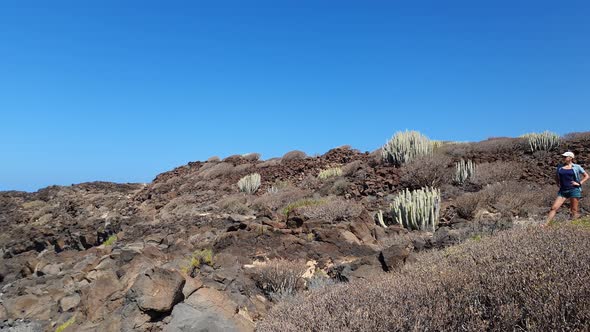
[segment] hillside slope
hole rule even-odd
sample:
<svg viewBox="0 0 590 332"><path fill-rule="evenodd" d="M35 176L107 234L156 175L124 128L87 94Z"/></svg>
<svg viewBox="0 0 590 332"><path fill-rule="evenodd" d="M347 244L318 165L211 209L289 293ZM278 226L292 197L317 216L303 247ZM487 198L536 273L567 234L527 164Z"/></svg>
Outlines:
<svg viewBox="0 0 590 332"><path fill-rule="evenodd" d="M31 324L40 330L53 329L69 321L68 331L155 331L204 326L226 330L251 330L276 302L264 281L264 266L278 258L286 259L310 273L324 276L321 282L364 279L398 267L413 259L414 252L451 245L478 234L495 232L515 224L534 223L542 218L555 194L554 169L560 159L556 151L530 153L524 139L498 138L477 143L445 144L431 157L414 161L399 168L384 164L379 153L364 153L348 148L337 148L317 157L307 157L299 153L290 153L280 158L260 162L256 155L228 157L222 161L194 162L159 175L149 184L86 183L67 187L52 186L34 193L0 192L0 290L0 329L5 325ZM405 230L398 225L381 228L374 220L375 212L387 209L394 195L402 189L422 187L426 182L441 188L443 199L440 224L434 233ZM480 176L468 185L453 184L454 164L461 159L470 159L479 165ZM564 138L560 150L570 149L579 155L578 163L589 166L590 135L582 134ZM253 196L240 193L236 184L242 176L258 172L262 179L262 187ZM322 180L317 177L321 170L339 166L343 175ZM588 212L588 204L584 199L581 206ZM24 323L13 319L27 319Z"/></svg>

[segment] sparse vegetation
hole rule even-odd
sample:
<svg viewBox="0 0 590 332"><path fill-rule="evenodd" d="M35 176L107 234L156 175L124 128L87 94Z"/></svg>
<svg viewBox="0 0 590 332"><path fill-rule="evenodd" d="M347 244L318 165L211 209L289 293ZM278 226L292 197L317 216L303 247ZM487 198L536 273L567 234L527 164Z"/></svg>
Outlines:
<svg viewBox="0 0 590 332"><path fill-rule="evenodd" d="M279 331L283 332L300 331L559 331L585 331L590 324L590 245L590 229L566 225L543 229L539 227L516 229L500 232L497 236L485 237L443 250L420 254L417 263L404 266L402 271L368 281L346 283L299 295L292 301L279 304L258 327L260 332Z"/></svg>
<svg viewBox="0 0 590 332"><path fill-rule="evenodd" d="M260 174L256 173L254 173L246 176L239 180L238 185L240 191L249 194L254 194L259 188L261 184L261 178Z"/></svg>
<svg viewBox="0 0 590 332"><path fill-rule="evenodd" d="M434 231L439 219L440 210L441 194L439 189L431 188L422 188L422 189L411 191L407 189L398 194L391 205L391 210L395 221L406 228L416 230L425 230Z"/></svg>
<svg viewBox="0 0 590 332"><path fill-rule="evenodd" d="M382 156L384 161L391 164L399 166L417 157L426 156L432 154L434 148L431 139L416 131L397 132L382 148Z"/></svg>

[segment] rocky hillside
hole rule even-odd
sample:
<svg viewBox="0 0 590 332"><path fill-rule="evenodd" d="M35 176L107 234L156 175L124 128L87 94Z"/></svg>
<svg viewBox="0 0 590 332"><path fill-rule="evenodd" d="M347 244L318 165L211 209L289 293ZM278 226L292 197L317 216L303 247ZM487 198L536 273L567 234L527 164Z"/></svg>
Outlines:
<svg viewBox="0 0 590 332"><path fill-rule="evenodd" d="M255 154L191 163L159 175L149 184L84 183L67 187L53 186L32 193L0 191L0 332L26 327L33 331L191 331L201 329L224 331L251 331L273 306L295 291L303 290L319 283L328 284L366 278L385 273L412 260L413 253L455 244L467 238L524 223L538 223L555 195L554 170L561 157L556 151L530 152L525 139L519 138L498 138L476 143L445 143L432 155L398 167L383 163L380 152L362 152L345 147L334 149L321 156L311 157L296 151L279 158L263 161ZM398 225L379 226L374 215L383 209L386 223L391 224L388 206L400 189L427 186L440 187L443 198L439 224L435 232L409 231ZM590 134L577 134L563 138L559 150L570 149L579 155L578 163L589 166ZM478 176L468 183L460 185L453 181L455 162L467 158L478 164ZM242 177L254 173L261 174L262 185L253 195L241 193L236 184ZM279 292L273 283L278 277L294 282L288 292ZM336 167L341 171L334 177L318 178L319 172ZM297 269L305 278L288 278ZM581 206L588 212L590 206L584 199Z"/></svg>

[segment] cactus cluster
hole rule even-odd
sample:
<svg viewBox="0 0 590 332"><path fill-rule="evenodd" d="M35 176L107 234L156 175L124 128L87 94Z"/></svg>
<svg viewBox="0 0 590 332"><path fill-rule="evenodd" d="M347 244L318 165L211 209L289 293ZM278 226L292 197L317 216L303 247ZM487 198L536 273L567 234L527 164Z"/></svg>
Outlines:
<svg viewBox="0 0 590 332"><path fill-rule="evenodd" d="M559 146L560 138L558 134L549 131L545 131L541 133L530 133L521 136L528 140L529 146L531 152L540 151L550 151L555 149Z"/></svg>
<svg viewBox="0 0 590 332"><path fill-rule="evenodd" d="M252 194L256 192L259 188L261 184L261 178L260 174L256 173L254 173L246 176L242 178L238 181L238 187L240 191L245 193Z"/></svg>
<svg viewBox="0 0 590 332"><path fill-rule="evenodd" d="M417 131L405 131L396 133L382 148L382 157L385 162L399 166L417 157L431 155L433 152L435 144L427 137Z"/></svg>
<svg viewBox="0 0 590 332"><path fill-rule="evenodd" d="M319 175L318 176L319 179L324 180L333 177L341 176L342 174L342 169L339 167L333 167L335 168L330 168L320 171Z"/></svg>
<svg viewBox="0 0 590 332"><path fill-rule="evenodd" d="M407 229L418 230L425 230L434 231L439 219L440 210L441 194L439 189L426 187L418 190L412 191L406 189L396 196L391 204L391 211L395 221Z"/></svg>
<svg viewBox="0 0 590 332"><path fill-rule="evenodd" d="M476 170L476 164L471 160L466 160L462 159L455 164L456 171L455 172L455 179L454 177L455 182L459 184L463 184L470 180L474 178Z"/></svg>

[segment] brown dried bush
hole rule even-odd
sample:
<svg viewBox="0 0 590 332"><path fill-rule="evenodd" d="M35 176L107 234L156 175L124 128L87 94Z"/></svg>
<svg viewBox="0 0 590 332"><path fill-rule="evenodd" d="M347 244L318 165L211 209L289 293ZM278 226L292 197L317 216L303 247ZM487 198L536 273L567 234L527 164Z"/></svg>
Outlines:
<svg viewBox="0 0 590 332"><path fill-rule="evenodd" d="M301 199L309 196L310 192L296 187L290 186L281 188L277 188L277 192L268 192L261 196L255 199L252 205L255 209L261 210L267 208L274 212L284 207L290 203Z"/></svg>
<svg viewBox="0 0 590 332"><path fill-rule="evenodd" d="M304 206L296 209L306 217L312 219L318 219L332 223L351 220L360 216L364 210L362 206L355 202L341 199L330 199L324 203Z"/></svg>
<svg viewBox="0 0 590 332"><path fill-rule="evenodd" d="M245 154L241 157L244 159L252 162L260 160L261 154L259 153L247 153L249 154Z"/></svg>
<svg viewBox="0 0 590 332"><path fill-rule="evenodd" d="M454 204L457 209L457 213L462 217L468 219L472 219L475 215L478 209L485 209L495 212L499 212L505 217L510 218L514 216L525 217L538 216L547 212L551 205L556 193L555 186L545 185L540 185L532 183L523 183L515 181L506 181L485 186L481 191L474 193L469 193L460 196L455 200Z"/></svg>
<svg viewBox="0 0 590 332"><path fill-rule="evenodd" d="M342 175L346 177L351 176L353 176L357 171L363 167L363 165L362 161L358 160L357 160L347 164L342 167Z"/></svg>
<svg viewBox="0 0 590 332"><path fill-rule="evenodd" d="M405 164L401 169L400 183L406 188L417 189L425 187L439 187L452 181L454 172L453 164L451 158L442 154L436 154L415 159Z"/></svg>
<svg viewBox="0 0 590 332"><path fill-rule="evenodd" d="M305 285L302 278L308 268L304 261L291 261L283 259L275 259L269 261L265 264L256 267L254 278L256 284L271 301L278 301L292 296Z"/></svg>
<svg viewBox="0 0 590 332"><path fill-rule="evenodd" d="M259 168L266 168L280 165L281 161L280 158L272 158L274 159L270 159L257 164L256 167Z"/></svg>
<svg viewBox="0 0 590 332"><path fill-rule="evenodd" d="M333 195L341 196L345 195L348 191L348 190L354 185L345 179L336 179L331 186L330 190L330 194L335 194Z"/></svg>
<svg viewBox="0 0 590 332"><path fill-rule="evenodd" d="M477 193L467 193L456 198L454 202L454 206L456 207L457 214L461 217L469 220L473 219L478 208L481 204L481 196Z"/></svg>
<svg viewBox="0 0 590 332"><path fill-rule="evenodd" d="M232 174L235 168L233 164L225 162L221 162L219 163L207 163L200 168L199 175L204 178L209 179Z"/></svg>
<svg viewBox="0 0 590 332"><path fill-rule="evenodd" d="M498 182L510 180L517 180L523 175L523 166L516 162L496 161L498 162L485 163L477 164L475 175L471 182L475 184L483 186L488 184L492 184Z"/></svg>
<svg viewBox="0 0 590 332"><path fill-rule="evenodd" d="M568 133L563 136L563 140L568 141L586 141L590 140L590 132L586 131L588 132L576 132Z"/></svg>
<svg viewBox="0 0 590 332"><path fill-rule="evenodd" d="M284 332L299 331L587 331L590 323L590 229L576 226L563 226L544 229L539 227L515 229L501 232L494 236L472 241L442 250L419 255L417 263L406 265L402 271L372 280L338 285L316 291L301 294L291 301L278 304L258 327L259 332L276 331Z"/></svg>
<svg viewBox="0 0 590 332"><path fill-rule="evenodd" d="M240 214L244 215L249 214L252 212L248 205L248 197L243 195L233 195L221 199L216 205L223 211L221 212Z"/></svg>
<svg viewBox="0 0 590 332"><path fill-rule="evenodd" d="M454 158L471 158L474 156L483 154L490 155L502 155L520 153L526 151L528 147L526 139L521 138L497 137L496 138L492 138L479 142L470 142L466 143L460 142L455 143L451 142L443 145L440 149L442 152Z"/></svg>
<svg viewBox="0 0 590 332"><path fill-rule="evenodd" d="M307 157L306 153L302 151L295 150L285 154L282 158L282 161L286 162L288 161L295 160L299 160L304 159Z"/></svg>

